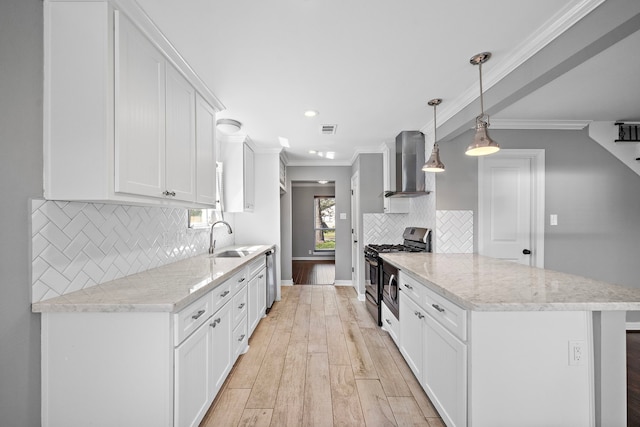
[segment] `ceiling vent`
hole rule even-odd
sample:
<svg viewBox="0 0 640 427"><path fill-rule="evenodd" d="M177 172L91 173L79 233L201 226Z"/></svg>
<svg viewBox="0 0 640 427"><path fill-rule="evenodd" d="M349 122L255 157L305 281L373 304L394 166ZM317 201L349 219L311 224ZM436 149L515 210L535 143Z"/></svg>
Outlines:
<svg viewBox="0 0 640 427"><path fill-rule="evenodd" d="M320 129L320 133L324 135L334 135L336 132L337 125L333 124L323 124Z"/></svg>

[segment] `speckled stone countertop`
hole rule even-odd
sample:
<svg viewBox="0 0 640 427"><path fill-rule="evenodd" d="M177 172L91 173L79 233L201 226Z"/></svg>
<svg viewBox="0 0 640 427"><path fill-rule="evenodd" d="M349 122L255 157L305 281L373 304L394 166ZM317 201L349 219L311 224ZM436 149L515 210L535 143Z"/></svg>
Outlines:
<svg viewBox="0 0 640 427"><path fill-rule="evenodd" d="M477 311L543 311L548 310L611 311L640 310L640 289L629 288L598 281L574 275L525 266L510 262L473 254L392 253L381 254L382 259L390 262L420 281L436 292L465 308Z"/></svg>
<svg viewBox="0 0 640 427"><path fill-rule="evenodd" d="M32 312L176 312L202 296L222 283L249 263L274 247L271 245L247 245L216 249L218 253L231 249L251 249L251 254L242 257L218 258L204 254L131 275L51 299L32 304Z"/></svg>

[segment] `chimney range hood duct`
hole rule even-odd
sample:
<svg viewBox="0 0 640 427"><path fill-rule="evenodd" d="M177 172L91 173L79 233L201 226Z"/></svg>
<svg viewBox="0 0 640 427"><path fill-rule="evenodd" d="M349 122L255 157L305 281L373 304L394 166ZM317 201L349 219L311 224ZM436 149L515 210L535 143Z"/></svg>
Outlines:
<svg viewBox="0 0 640 427"><path fill-rule="evenodd" d="M419 197L430 193L425 190L425 174L422 168L425 162L425 140L424 135L419 131L402 131L396 138L396 191L386 191L384 197Z"/></svg>

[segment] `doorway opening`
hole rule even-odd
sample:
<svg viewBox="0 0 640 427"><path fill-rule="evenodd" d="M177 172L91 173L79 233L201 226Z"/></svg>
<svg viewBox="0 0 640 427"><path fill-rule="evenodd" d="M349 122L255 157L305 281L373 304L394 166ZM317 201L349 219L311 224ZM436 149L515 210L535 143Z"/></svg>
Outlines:
<svg viewBox="0 0 640 427"><path fill-rule="evenodd" d="M294 284L325 285L333 285L335 281L336 218L335 181L320 180L316 181L291 181L292 252L292 279Z"/></svg>

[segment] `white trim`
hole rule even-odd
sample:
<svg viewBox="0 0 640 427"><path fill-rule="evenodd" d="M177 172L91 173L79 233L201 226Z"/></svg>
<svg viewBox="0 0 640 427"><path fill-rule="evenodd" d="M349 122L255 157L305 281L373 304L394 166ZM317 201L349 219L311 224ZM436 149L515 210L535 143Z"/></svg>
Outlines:
<svg viewBox="0 0 640 427"><path fill-rule="evenodd" d="M292 261L297 261L295 260L304 261L314 261L331 260L335 260L335 256L333 255L331 256L326 256L306 257L291 257Z"/></svg>
<svg viewBox="0 0 640 427"><path fill-rule="evenodd" d="M533 175L533 187L531 197L531 208L532 212L531 221L532 247L533 261L532 265L539 268L544 268L545 202L545 149L502 149L497 153L490 156L493 158L526 158L531 160L531 171ZM483 213L481 209L484 193L483 189L484 183L483 165L485 157L479 157L478 168L478 253L483 246L484 238L482 226L483 217Z"/></svg>
<svg viewBox="0 0 640 427"><path fill-rule="evenodd" d="M346 166L352 166L352 163L344 160L343 161L337 160L331 160L320 158L317 160L310 160L306 159L302 160L289 160L289 163L287 163L287 166L293 166L297 167L304 166L323 167Z"/></svg>
<svg viewBox="0 0 640 427"><path fill-rule="evenodd" d="M492 119L490 125L491 129L512 129L547 130L582 130L592 122L589 120L531 120L509 119Z"/></svg>
<svg viewBox="0 0 640 427"><path fill-rule="evenodd" d="M640 322L626 322L626 330L629 331L640 331Z"/></svg>
<svg viewBox="0 0 640 427"><path fill-rule="evenodd" d="M366 300L365 295L364 293L358 293L358 301L364 302Z"/></svg>
<svg viewBox="0 0 640 427"><path fill-rule="evenodd" d="M281 286L293 286L294 284L292 279L282 279L281 282Z"/></svg>
<svg viewBox="0 0 640 427"><path fill-rule="evenodd" d="M350 280L335 280L334 283L335 286L353 286L352 281Z"/></svg>
<svg viewBox="0 0 640 427"><path fill-rule="evenodd" d="M483 88L485 92L549 44L605 1L606 0L573 0L552 17L521 43L508 52L504 52L499 58L494 58L495 63L491 64L487 69L483 69ZM459 112L478 98L478 83L475 83L455 99L438 109L438 123L444 124ZM433 128L433 119L419 130L427 135Z"/></svg>

